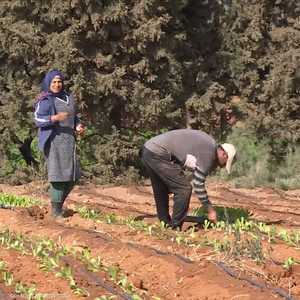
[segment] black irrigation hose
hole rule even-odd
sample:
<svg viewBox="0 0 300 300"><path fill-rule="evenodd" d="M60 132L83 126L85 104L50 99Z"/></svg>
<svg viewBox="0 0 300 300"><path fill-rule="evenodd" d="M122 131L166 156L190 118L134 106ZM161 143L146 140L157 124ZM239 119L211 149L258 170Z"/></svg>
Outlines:
<svg viewBox="0 0 300 300"><path fill-rule="evenodd" d="M193 264L193 261L188 258L183 256L179 254L174 254L170 252L164 252L160 250L154 248L154 247L143 245L135 244L131 242L127 242L127 245L133 248L138 249L148 249L155 252L156 254L164 256L174 256L178 258L184 262L186 263Z"/></svg>
<svg viewBox="0 0 300 300"><path fill-rule="evenodd" d="M105 234L106 233L99 232L92 229L90 229L80 228L76 227L76 231L82 233L87 233L92 235L94 239L95 238L98 238L104 241L109 243L113 242L113 239ZM69 231L74 231L74 227L65 224L59 223L55 224L65 229L60 235L62 236L69 234Z"/></svg>
<svg viewBox="0 0 300 300"><path fill-rule="evenodd" d="M284 290L280 288L278 288L268 287L266 283L259 283L251 279L246 277L242 277L236 274L232 269L227 266L222 262L215 262L218 267L219 267L228 274L232 277L237 279L246 281L252 285L259 288L263 289L267 289L272 291L273 293L277 294L287 300L297 300L291 296Z"/></svg>
<svg viewBox="0 0 300 300"><path fill-rule="evenodd" d="M94 274L89 271L88 271L81 266L77 266L76 269L76 270L80 275L84 277L88 280L89 284L96 286L99 286L103 288L112 294L116 296L118 296L122 299L127 300L132 300L132 298L129 294L122 292L119 291L113 287L107 284L99 277L95 274ZM72 259L66 258L62 258L60 259L66 263L66 265L70 265L70 263Z"/></svg>
<svg viewBox="0 0 300 300"><path fill-rule="evenodd" d="M203 216L193 216L189 215L185 217L184 222L188 222L195 223L201 225L203 225L205 222L206 219L208 221L207 217Z"/></svg>
<svg viewBox="0 0 300 300"><path fill-rule="evenodd" d="M91 283L97 286L100 286L111 293L112 294L118 296L123 299L126 300L131 300L132 298L129 294L120 292L116 289L107 284L99 277L94 274L86 272L83 268L76 270L83 275L85 275L90 282Z"/></svg>
<svg viewBox="0 0 300 300"><path fill-rule="evenodd" d="M174 254L175 256L187 263L192 264L194 263L192 260L179 254Z"/></svg>

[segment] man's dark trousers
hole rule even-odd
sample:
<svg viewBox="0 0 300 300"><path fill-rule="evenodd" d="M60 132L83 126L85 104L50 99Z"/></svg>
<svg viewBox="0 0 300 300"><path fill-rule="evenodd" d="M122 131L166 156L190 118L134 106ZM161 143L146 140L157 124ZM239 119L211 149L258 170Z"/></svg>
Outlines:
<svg viewBox="0 0 300 300"><path fill-rule="evenodd" d="M188 211L192 189L191 185L184 173L182 167L171 155L167 154L165 156L157 155L144 147L142 153L142 160L148 172L152 186L159 220L175 228L182 226L184 219ZM174 195L174 201L172 218L170 217L169 210L169 192Z"/></svg>

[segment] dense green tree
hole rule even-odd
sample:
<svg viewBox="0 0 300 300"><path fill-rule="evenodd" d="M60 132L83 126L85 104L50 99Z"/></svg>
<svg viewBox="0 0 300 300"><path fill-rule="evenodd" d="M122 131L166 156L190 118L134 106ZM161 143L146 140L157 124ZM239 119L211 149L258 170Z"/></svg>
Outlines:
<svg viewBox="0 0 300 300"><path fill-rule="evenodd" d="M238 0L83 0L53 1L35 0L1 0L0 5L0 127L2 141L0 148L0 177L12 174L23 162L24 172L31 172L26 163L35 167L40 158L28 150L35 149L31 144L37 134L32 118L32 108L43 75L50 69L56 68L67 74L67 86L77 99L82 115L90 129L79 144L83 163L90 174L114 179L132 168L139 168L138 149L146 139L162 131L174 128L189 127L203 129L223 141L240 112L247 124L260 137L267 135L271 138L272 150L277 156L288 145L299 140L299 85L300 81L299 60L299 5L296 1Z"/></svg>
<svg viewBox="0 0 300 300"><path fill-rule="evenodd" d="M84 116L92 127L90 134L82 143L85 153L88 149L95 162L93 170L102 172L109 165L113 172L119 172L123 168L137 161L137 150L146 138L165 129L186 127L186 109L198 107L203 116L199 125L203 125L203 129L209 129L208 115L215 114L210 104L204 103L204 109L194 102L206 91L204 79L211 85L208 71L209 67L204 67L206 58L214 54L210 51L216 35L216 19L213 12L217 5L214 0L209 5L202 1L165 1L151 0L131 1L127 0L119 1L76 0L68 1L17 1L2 1L0 5L0 26L1 48L0 67L1 71L0 84L3 95L1 99L1 123L6 141L24 143L25 139L30 142L35 133L31 115L33 100L38 91L38 85L44 73L49 69L57 68L68 74L68 85L77 98ZM112 144L111 156L102 152L105 144ZM7 153L11 150L11 143L6 143L1 150ZM119 139L117 149L114 141L107 142L116 138L116 132ZM193 14L193 8L197 8L197 13ZM113 159L116 154L120 159ZM93 146L88 145L93 141Z"/></svg>
<svg viewBox="0 0 300 300"><path fill-rule="evenodd" d="M222 49L227 60L230 79L237 93L245 105L248 126L253 128L259 138L268 137L274 153L280 159L288 145L299 141L300 135L300 122L299 118L300 92L299 88L300 52L299 48L300 40L300 3L296 1L263 1L259 0L245 1L234 0L228 3L224 12L221 31L223 38Z"/></svg>

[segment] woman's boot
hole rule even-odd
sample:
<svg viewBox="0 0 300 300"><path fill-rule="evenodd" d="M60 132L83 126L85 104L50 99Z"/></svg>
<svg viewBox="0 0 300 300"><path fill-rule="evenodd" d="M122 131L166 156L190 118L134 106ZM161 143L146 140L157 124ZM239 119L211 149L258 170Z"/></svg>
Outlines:
<svg viewBox="0 0 300 300"><path fill-rule="evenodd" d="M63 218L63 209L62 211L63 202L51 202L51 207L52 205L51 209L52 207L51 213L54 218Z"/></svg>

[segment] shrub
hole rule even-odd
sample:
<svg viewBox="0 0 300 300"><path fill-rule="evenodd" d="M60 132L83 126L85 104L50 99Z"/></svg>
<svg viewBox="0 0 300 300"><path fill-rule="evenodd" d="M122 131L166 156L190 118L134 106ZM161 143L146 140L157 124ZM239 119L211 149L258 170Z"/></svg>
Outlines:
<svg viewBox="0 0 300 300"><path fill-rule="evenodd" d="M299 146L289 147L286 155L282 156L280 160L272 154L272 149L271 145L275 142L267 138L260 140L252 133L249 130L240 128L235 128L227 138L227 142L234 144L237 149L237 162L233 165L231 174L227 175L225 170L217 172L217 175L223 179L230 179L236 187L252 187L266 185L287 189L290 188L296 188L300 186L299 179L300 156L299 151Z"/></svg>

